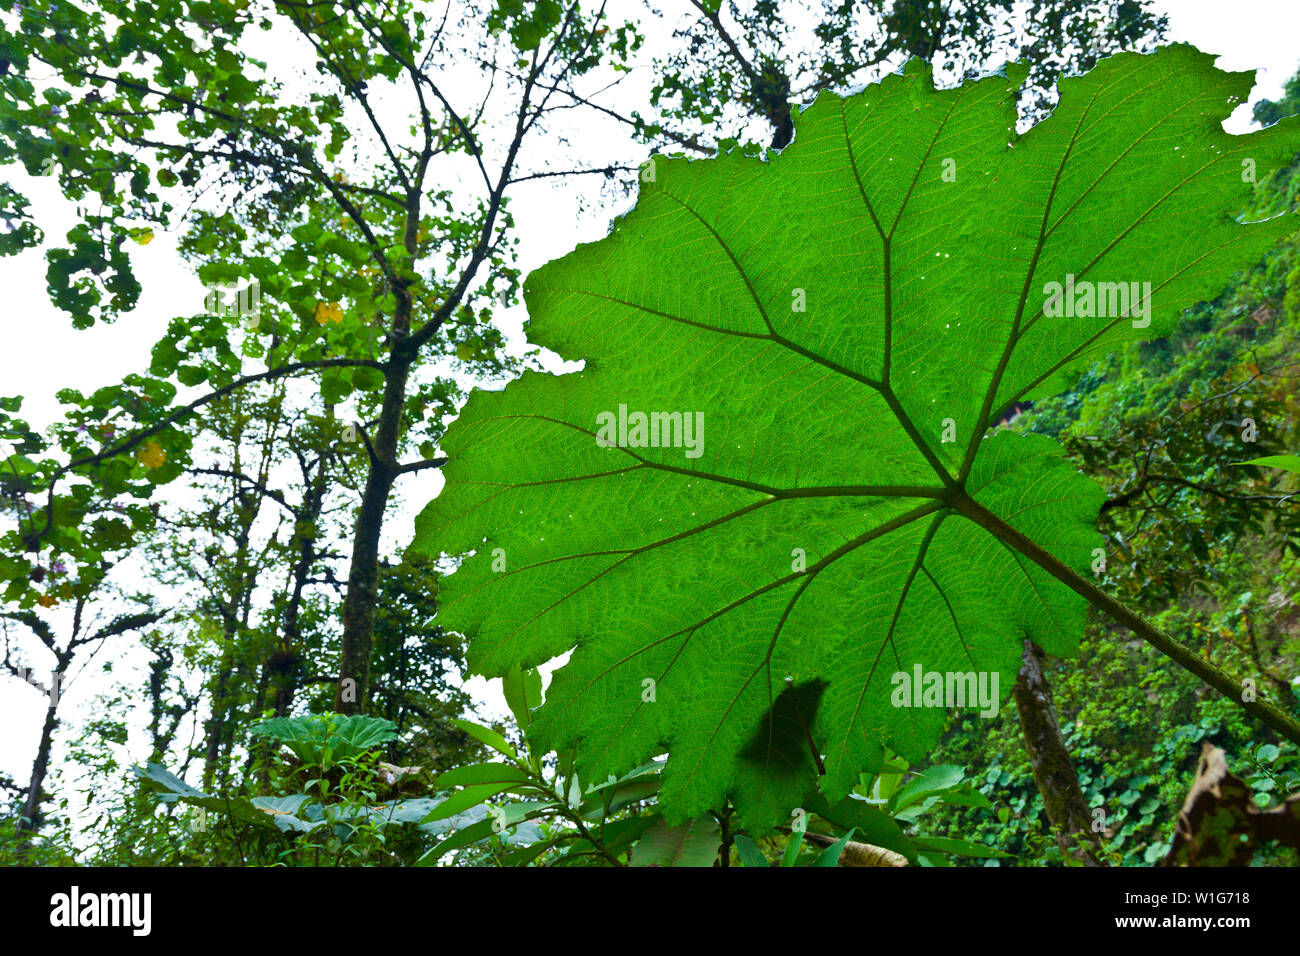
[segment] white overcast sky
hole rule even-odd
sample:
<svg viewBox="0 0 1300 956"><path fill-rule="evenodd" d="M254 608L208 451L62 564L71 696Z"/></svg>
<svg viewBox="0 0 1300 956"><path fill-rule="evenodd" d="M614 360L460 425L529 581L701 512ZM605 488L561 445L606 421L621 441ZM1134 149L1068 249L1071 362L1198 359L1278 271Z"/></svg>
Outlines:
<svg viewBox="0 0 1300 956"><path fill-rule="evenodd" d="M46 298L44 250L38 248L0 261L0 288L6 289L3 325L5 349L0 350L0 395L25 395L24 414L38 429L58 417L57 389L72 386L88 392L148 366L149 350L175 315L198 312L205 291L176 253L176 236L162 233L148 246L130 249L144 290L136 310L113 325L75 332L67 316L52 307ZM1276 99L1300 63L1300 3L1295 0L1162 0L1154 6L1169 16L1169 41L1190 43L1219 56L1220 69L1258 71L1250 102L1241 106L1224 126L1232 133L1248 132L1252 104L1260 98ZM518 226L520 263L527 271L605 233L615 209L578 210L580 194L595 176L558 189L549 184L525 184L515 190L512 208ZM11 679L0 678L0 770L25 783L39 734L43 708L35 692ZM28 177L18 166L0 172L28 196L48 236L58 240L73 222L73 208L59 195L54 180ZM415 511L438 490L440 479L432 472L417 486L406 486L410 506L390 516L384 533L389 550L401 547L410 537ZM646 27L657 27L643 51L644 62L663 50L669 36L638 3L625 0L611 4L617 16L639 17ZM66 716L74 723L87 712L87 704L102 687L93 678L73 684L65 700ZM641 69L613 103L632 109L649 85L649 70ZM469 687L489 713L504 714L500 694L479 679ZM607 146L610 137L620 135L617 125L605 123L587 132ZM524 317L518 307L503 322L516 333ZM644 158L630 141L613 145L627 157ZM686 9L688 4L665 0L660 7ZM28 658L48 668L44 657L30 652Z"/></svg>

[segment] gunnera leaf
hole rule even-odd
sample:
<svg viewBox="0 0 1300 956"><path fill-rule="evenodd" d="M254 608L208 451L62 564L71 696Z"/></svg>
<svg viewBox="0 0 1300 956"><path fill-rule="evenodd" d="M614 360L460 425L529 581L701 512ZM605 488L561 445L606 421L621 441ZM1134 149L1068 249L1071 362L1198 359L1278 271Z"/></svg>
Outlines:
<svg viewBox="0 0 1300 956"><path fill-rule="evenodd" d="M1084 624L1085 601L953 505L972 500L1077 572L1088 573L1102 493L1045 436L988 435L990 421L1013 402L1060 388L1088 357L1170 330L1183 308L1217 294L1233 271L1252 265L1295 221L1240 222L1253 182L1300 150L1294 121L1243 137L1226 135L1220 123L1248 95L1252 75L1223 73L1195 48L1175 45L1151 55L1118 55L1061 84L1059 107L1022 136L1014 131L1020 69L939 91L922 61L848 98L825 93L798 117L796 141L778 154L694 160L656 156L644 170L638 203L607 236L535 271L525 284L530 339L586 366L565 376L529 372L499 392L476 391L444 438L446 488L418 518L415 550L466 557L440 594L442 624L469 636L472 668L493 677L573 651L528 732L541 747L576 747L580 778L597 781L668 750L661 801L670 824L732 801L750 831L786 819L809 793L840 800L888 746L911 761L924 760L937 741L953 698L902 691L901 675L978 675L993 710L1012 687L1026 635L1052 654L1072 654ZM811 741L807 760L790 748L801 708Z"/></svg>

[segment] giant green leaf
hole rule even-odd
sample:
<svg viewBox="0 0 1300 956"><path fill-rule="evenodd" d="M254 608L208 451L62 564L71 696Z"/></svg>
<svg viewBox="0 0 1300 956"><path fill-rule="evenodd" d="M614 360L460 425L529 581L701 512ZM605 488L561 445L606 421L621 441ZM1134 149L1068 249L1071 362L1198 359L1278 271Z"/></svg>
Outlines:
<svg viewBox="0 0 1300 956"><path fill-rule="evenodd" d="M577 746L581 778L601 780L667 749L661 803L671 824L732 800L746 829L786 820L816 788L836 802L888 747L914 762L926 758L947 719L945 707L895 707L893 674L973 672L996 676L1002 698L1014 683L1026 635L1052 654L1071 654L1083 625L1084 600L1039 567L1045 558L1085 574L1100 543L1094 524L1103 495L1043 436L987 435L990 421L1012 402L1056 388L1089 357L1172 328L1183 308L1218 293L1233 270L1252 265L1294 221L1239 222L1251 184L1300 148L1294 121L1246 136L1227 136L1220 123L1249 93L1251 75L1218 72L1207 55L1183 46L1110 58L1086 75L1061 81L1058 109L1022 136L1015 132L1014 94L1022 68L939 91L921 62L847 99L825 93L799 117L794 144L762 159L737 152L707 161L654 157L635 207L604 238L534 272L526 284L530 339L586 366L571 375L528 373L499 392L477 391L444 437L446 488L419 517L415 549L467 557L442 591L442 623L473 638L468 657L477 672L499 676L573 650L528 731L539 747ZM637 429L636 413L658 413L656 441Z"/></svg>
<svg viewBox="0 0 1300 956"><path fill-rule="evenodd" d="M669 827L661 821L652 826L633 848L629 863L635 867L710 867L717 856L721 840L718 824L711 818L703 818L675 827Z"/></svg>

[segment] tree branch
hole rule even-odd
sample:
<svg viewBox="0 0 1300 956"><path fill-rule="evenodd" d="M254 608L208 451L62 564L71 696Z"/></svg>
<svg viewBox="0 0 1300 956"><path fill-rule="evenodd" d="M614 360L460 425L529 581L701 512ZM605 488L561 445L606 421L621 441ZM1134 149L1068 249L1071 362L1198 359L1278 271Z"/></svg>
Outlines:
<svg viewBox="0 0 1300 956"><path fill-rule="evenodd" d="M396 473L399 475L408 474L431 468L440 468L447 463L448 458L440 457L407 463L399 466Z"/></svg>
<svg viewBox="0 0 1300 956"><path fill-rule="evenodd" d="M283 493L269 488L252 478L239 472L220 468L197 467L187 469L187 473L199 475L209 475L230 478L249 485L266 497L278 502L296 518L298 513L288 502Z"/></svg>

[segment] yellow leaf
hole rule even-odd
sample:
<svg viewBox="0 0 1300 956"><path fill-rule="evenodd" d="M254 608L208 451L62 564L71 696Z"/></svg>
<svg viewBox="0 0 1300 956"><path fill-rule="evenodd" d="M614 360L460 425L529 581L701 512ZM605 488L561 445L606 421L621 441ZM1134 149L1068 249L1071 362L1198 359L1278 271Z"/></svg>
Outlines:
<svg viewBox="0 0 1300 956"><path fill-rule="evenodd" d="M46 595L42 595L37 599L37 603L41 606L47 608L51 607L58 603L56 598L48 594Z"/></svg>
<svg viewBox="0 0 1300 956"><path fill-rule="evenodd" d="M336 302L329 303L321 302L316 306L314 317L317 323L323 325L328 321L332 321L337 324L341 323L343 315L340 303Z"/></svg>
<svg viewBox="0 0 1300 956"><path fill-rule="evenodd" d="M144 466L151 469L161 466L166 460L166 453L157 442L150 441L137 453L137 457Z"/></svg>
<svg viewBox="0 0 1300 956"><path fill-rule="evenodd" d="M146 245L150 243L154 237L154 233L152 228L142 228L144 229L131 230L130 236L137 244Z"/></svg>

